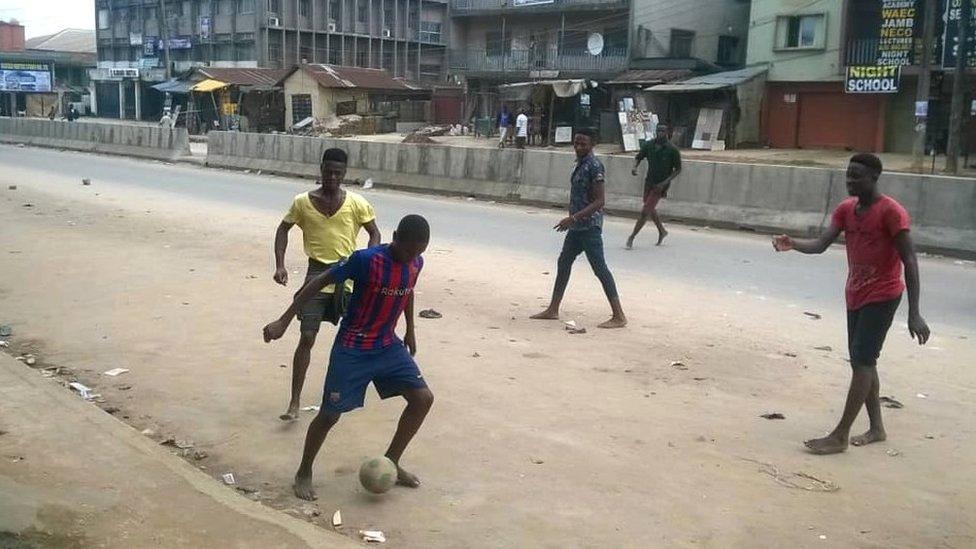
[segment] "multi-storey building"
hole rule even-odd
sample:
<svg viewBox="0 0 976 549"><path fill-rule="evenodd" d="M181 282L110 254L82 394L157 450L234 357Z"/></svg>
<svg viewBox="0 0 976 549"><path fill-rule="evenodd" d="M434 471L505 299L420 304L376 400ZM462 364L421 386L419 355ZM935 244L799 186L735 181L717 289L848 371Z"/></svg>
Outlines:
<svg viewBox="0 0 976 549"><path fill-rule="evenodd" d="M626 69L630 58L628 43L631 0L450 0L451 16L453 27L450 53L450 72L467 80L469 92L487 94L499 84L543 78L580 78L605 79Z"/></svg>
<svg viewBox="0 0 976 549"><path fill-rule="evenodd" d="M142 119L144 103L158 100L145 84L165 80L167 49L171 72L175 74L196 66L286 68L305 62L387 69L396 76L417 80L435 80L443 78L445 71L447 0L95 0L98 47L98 69L91 75L98 83L98 100L103 115Z"/></svg>
<svg viewBox="0 0 976 549"><path fill-rule="evenodd" d="M764 140L775 148L828 148L896 152L911 152L916 120L916 90L921 61L921 45L925 1L844 0L817 0L800 3L786 0L753 1L747 59L747 64L765 64L769 69L763 105L762 130ZM929 142L939 150L944 144L948 119L949 92L955 71L952 57L955 20L960 2L953 0L932 0L936 2L932 70L931 100L927 106ZM875 67L899 65L894 88L878 89L874 93L854 92L845 88L846 67ZM971 52L970 66L976 65L976 52Z"/></svg>

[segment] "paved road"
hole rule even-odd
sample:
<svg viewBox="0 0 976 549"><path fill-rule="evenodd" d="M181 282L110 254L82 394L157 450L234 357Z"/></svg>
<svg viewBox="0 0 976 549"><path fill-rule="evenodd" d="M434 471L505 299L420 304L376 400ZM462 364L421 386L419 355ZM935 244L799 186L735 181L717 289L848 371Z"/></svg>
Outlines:
<svg viewBox="0 0 976 549"><path fill-rule="evenodd" d="M768 237L746 233L675 226L666 247L652 247L653 228L643 235L637 250L627 251L621 248L633 222L626 219L609 219L606 225L607 259L613 269L647 273L647 284L665 284L677 280L710 288L789 301L809 309L843 308L842 287L846 269L843 248L837 245L820 258L796 255L772 253ZM284 211L294 194L310 187L308 181L121 158L42 149L0 146L1 184L55 181L61 178L89 177L100 183L157 190L216 202L224 202L272 211ZM549 230L559 213L532 208L374 190L368 196L384 220L380 225L388 235L392 221L407 213L422 213L431 220L437 241L455 246L470 244L550 257L554 263L562 237ZM976 267L941 258L922 258L923 311L933 326L951 326L968 331L976 330Z"/></svg>

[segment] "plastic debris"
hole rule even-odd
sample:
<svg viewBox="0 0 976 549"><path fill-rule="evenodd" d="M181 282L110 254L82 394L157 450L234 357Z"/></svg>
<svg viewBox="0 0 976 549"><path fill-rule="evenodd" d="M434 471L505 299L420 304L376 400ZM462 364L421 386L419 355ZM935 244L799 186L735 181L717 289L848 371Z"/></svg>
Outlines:
<svg viewBox="0 0 976 549"><path fill-rule="evenodd" d="M386 537L382 531L376 531L362 530L358 533L360 533L362 540L366 542L385 543L386 541Z"/></svg>
<svg viewBox="0 0 976 549"><path fill-rule="evenodd" d="M312 518L320 516L321 512L316 506L309 504L302 507L302 512L307 518Z"/></svg>
<svg viewBox="0 0 976 549"><path fill-rule="evenodd" d="M228 485L235 485L236 481L235 477L233 473L226 473L222 475L223 482Z"/></svg>
<svg viewBox="0 0 976 549"><path fill-rule="evenodd" d="M886 450L886 454L891 457L896 457L901 455L901 452L896 449L890 448Z"/></svg>
<svg viewBox="0 0 976 549"><path fill-rule="evenodd" d="M820 314L806 311L805 310L803 314L809 317L814 320L819 320L823 317Z"/></svg>
<svg viewBox="0 0 976 549"><path fill-rule="evenodd" d="M759 416L760 417L769 420L784 420L786 419L784 415L780 413L767 413Z"/></svg>
<svg viewBox="0 0 976 549"><path fill-rule="evenodd" d="M86 400L92 400L96 395L92 394L92 389L78 382L72 382L68 384L70 388L78 392L81 397Z"/></svg>
<svg viewBox="0 0 976 549"><path fill-rule="evenodd" d="M815 350L824 351L829 352L833 350L831 346L817 346L819 347L814 347Z"/></svg>
<svg viewBox="0 0 976 549"><path fill-rule="evenodd" d="M670 366L679 370L687 370L688 368L683 362L679 361L671 361Z"/></svg>
<svg viewBox="0 0 976 549"><path fill-rule="evenodd" d="M342 521L341 510L336 510L332 517L332 525L334 528L338 528L342 526Z"/></svg>
<svg viewBox="0 0 976 549"><path fill-rule="evenodd" d="M309 405L311 406L306 406L300 409L303 411L306 411L317 412L320 410L320 406L316 405Z"/></svg>
<svg viewBox="0 0 976 549"><path fill-rule="evenodd" d="M131 370L124 368L114 368L104 372L104 375L106 375L114 377L124 373L127 373Z"/></svg>
<svg viewBox="0 0 976 549"><path fill-rule="evenodd" d="M373 188L374 184L373 180L371 178L367 178L364 183L363 182L362 188L367 190Z"/></svg>
<svg viewBox="0 0 976 549"><path fill-rule="evenodd" d="M443 317L443 315L437 311L433 309L425 309L420 312L419 315L421 318L428 319L439 319Z"/></svg>
<svg viewBox="0 0 976 549"><path fill-rule="evenodd" d="M0 340L0 348L5 348L9 347L8 341Z"/></svg>
<svg viewBox="0 0 976 549"><path fill-rule="evenodd" d="M923 393L917 393L916 396L918 398L925 399L929 396Z"/></svg>

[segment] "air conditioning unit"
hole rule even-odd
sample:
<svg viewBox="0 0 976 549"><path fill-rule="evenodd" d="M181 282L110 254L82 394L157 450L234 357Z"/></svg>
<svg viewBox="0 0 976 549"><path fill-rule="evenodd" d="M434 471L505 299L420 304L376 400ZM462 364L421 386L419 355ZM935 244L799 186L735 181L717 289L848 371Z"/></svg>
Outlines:
<svg viewBox="0 0 976 549"><path fill-rule="evenodd" d="M392 33L391 34L391 30L387 28L383 28L385 29L382 29L382 37L386 38L390 38Z"/></svg>
<svg viewBox="0 0 976 549"><path fill-rule="evenodd" d="M271 27L279 27L280 25L280 21L278 17L270 16L268 18L268 26Z"/></svg>
<svg viewBox="0 0 976 549"><path fill-rule="evenodd" d="M337 28L337 27L336 23L332 22L331 22L327 24L327 31L331 33L332 33L336 32Z"/></svg>

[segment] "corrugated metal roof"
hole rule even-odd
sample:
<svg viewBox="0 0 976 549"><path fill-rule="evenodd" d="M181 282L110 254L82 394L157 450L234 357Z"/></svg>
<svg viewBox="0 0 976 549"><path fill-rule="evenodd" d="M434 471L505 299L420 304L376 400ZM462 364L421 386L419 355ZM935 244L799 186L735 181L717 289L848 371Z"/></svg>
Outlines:
<svg viewBox="0 0 976 549"><path fill-rule="evenodd" d="M200 67L196 71L208 78L228 83L228 84L246 86L274 86L292 71L288 69L237 68L226 68Z"/></svg>
<svg viewBox="0 0 976 549"><path fill-rule="evenodd" d="M721 72L709 75L691 78L683 81L649 87L645 91L654 92L688 92L716 90L739 85L768 71L767 66L757 66L731 71Z"/></svg>
<svg viewBox="0 0 976 549"><path fill-rule="evenodd" d="M96 53L96 35L94 30L78 29L65 29L55 34L36 37L26 40L25 45L25 49L34 50L57 51L79 53Z"/></svg>
<svg viewBox="0 0 976 549"><path fill-rule="evenodd" d="M388 71L381 69L372 69L319 64L307 64L292 70L303 70L313 78L321 86L327 88L358 88L378 90L409 91L423 91L427 89L423 87L392 76Z"/></svg>
<svg viewBox="0 0 976 549"><path fill-rule="evenodd" d="M641 84L645 85L671 82L690 77L694 71L687 69L647 69L643 70L629 70L619 75L606 84L632 84L636 85Z"/></svg>

